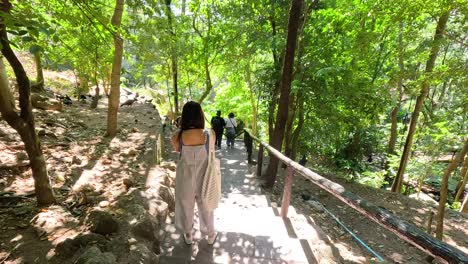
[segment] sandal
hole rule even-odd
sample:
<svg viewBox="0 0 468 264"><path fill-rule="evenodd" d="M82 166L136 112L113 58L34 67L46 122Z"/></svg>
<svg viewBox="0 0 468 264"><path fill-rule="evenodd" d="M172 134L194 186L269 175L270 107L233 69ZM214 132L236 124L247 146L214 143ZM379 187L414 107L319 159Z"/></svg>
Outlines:
<svg viewBox="0 0 468 264"><path fill-rule="evenodd" d="M209 236L208 235L207 241L209 245L213 245L217 237L218 233L216 231L213 235Z"/></svg>
<svg viewBox="0 0 468 264"><path fill-rule="evenodd" d="M186 236L188 235L184 233L183 235L184 237L184 241L187 245L191 245L192 243L192 238L191 234L190 236Z"/></svg>

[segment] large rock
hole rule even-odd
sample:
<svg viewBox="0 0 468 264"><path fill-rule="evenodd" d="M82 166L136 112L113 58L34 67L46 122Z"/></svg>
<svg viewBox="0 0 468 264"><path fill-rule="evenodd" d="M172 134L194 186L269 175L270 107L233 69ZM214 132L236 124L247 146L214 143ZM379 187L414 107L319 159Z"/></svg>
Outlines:
<svg viewBox="0 0 468 264"><path fill-rule="evenodd" d="M103 236L99 234L91 233L86 234L81 234L72 239L68 239L58 244L55 250L57 254L61 257L65 258L69 258L73 256L80 248L85 248L89 245L93 245L99 248L100 250L105 251L108 249L109 241Z"/></svg>
<svg viewBox="0 0 468 264"><path fill-rule="evenodd" d="M57 235L61 235L71 228L78 226L79 222L73 215L61 206L55 205L56 206L51 206L45 211L38 213L31 221L32 225L36 231L39 237L44 237L49 236L53 234Z"/></svg>
<svg viewBox="0 0 468 264"><path fill-rule="evenodd" d="M116 264L117 262L115 257L113 254L106 252L107 253L102 253L100 249L94 246L88 248L78 259L76 262L78 264Z"/></svg>
<svg viewBox="0 0 468 264"><path fill-rule="evenodd" d="M86 220L86 224L89 225L90 229L92 232L100 234L105 235L117 232L119 224L117 220L110 214L106 212L97 210L93 210L95 211L91 211Z"/></svg>
<svg viewBox="0 0 468 264"><path fill-rule="evenodd" d="M136 223L132 228L132 230L133 234L137 236L145 239L149 241L153 241L156 240L156 225L157 225L150 217L146 216L145 216Z"/></svg>
<svg viewBox="0 0 468 264"><path fill-rule="evenodd" d="M42 109L45 110L49 110L62 111L63 107L63 106L62 102L54 99L48 98L36 93L32 93L31 96L31 103L34 108Z"/></svg>
<svg viewBox="0 0 468 264"><path fill-rule="evenodd" d="M171 212L175 210L175 190L174 188L162 186L163 187L159 189L159 194L162 200L167 203L168 207Z"/></svg>
<svg viewBox="0 0 468 264"><path fill-rule="evenodd" d="M129 263L148 264L155 264L159 263L157 255L144 244L142 243L138 243L130 246L130 250Z"/></svg>

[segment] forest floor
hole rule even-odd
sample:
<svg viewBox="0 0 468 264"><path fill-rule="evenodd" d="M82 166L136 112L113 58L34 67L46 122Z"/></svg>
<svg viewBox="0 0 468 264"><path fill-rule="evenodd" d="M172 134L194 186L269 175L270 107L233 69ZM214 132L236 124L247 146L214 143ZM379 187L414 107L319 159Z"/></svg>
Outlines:
<svg viewBox="0 0 468 264"><path fill-rule="evenodd" d="M107 114L107 98L102 98L97 109L89 109L89 103L81 103L74 100L72 105L64 105L63 111L47 111L35 109L36 126L44 153L50 178L58 203L51 207L37 208L34 193L34 184L24 146L17 133L2 120L0 120L0 263L52 263L51 258L57 245L66 239L82 233L88 228L84 222L89 212L97 208L109 211L117 218L124 217L123 206L125 197L127 204L132 204L132 197L128 196L129 189L143 189L148 173L148 152L153 147L150 141L155 142L156 131L160 129L161 121L158 113L151 104L137 103L119 109L119 134L114 138L105 137Z"/></svg>

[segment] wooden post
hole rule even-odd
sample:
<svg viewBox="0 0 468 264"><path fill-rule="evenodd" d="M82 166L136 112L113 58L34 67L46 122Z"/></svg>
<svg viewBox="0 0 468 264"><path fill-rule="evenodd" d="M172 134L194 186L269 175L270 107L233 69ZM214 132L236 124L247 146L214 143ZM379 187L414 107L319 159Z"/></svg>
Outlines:
<svg viewBox="0 0 468 264"><path fill-rule="evenodd" d="M262 172L263 160L263 155L264 149L263 151L263 146L260 142L259 147L258 155L257 166L257 177L261 177Z"/></svg>
<svg viewBox="0 0 468 264"><path fill-rule="evenodd" d="M284 183L283 195L282 199L281 214L280 212L281 217L286 218L288 213L288 209L290 204L292 188L292 179L294 174L294 170L291 166L287 166L287 174Z"/></svg>

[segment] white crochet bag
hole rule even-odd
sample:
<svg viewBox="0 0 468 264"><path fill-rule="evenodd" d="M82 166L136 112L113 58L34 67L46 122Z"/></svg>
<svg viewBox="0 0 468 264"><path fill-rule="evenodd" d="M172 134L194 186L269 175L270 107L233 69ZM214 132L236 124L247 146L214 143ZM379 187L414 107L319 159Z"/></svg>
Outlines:
<svg viewBox="0 0 468 264"><path fill-rule="evenodd" d="M208 154L208 162L206 171L204 176L202 188L202 194L201 196L203 204L207 210L213 210L218 207L218 204L221 198L221 179L220 160L215 157L214 142L216 137L213 130L210 129L208 136L209 141Z"/></svg>

